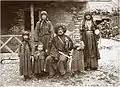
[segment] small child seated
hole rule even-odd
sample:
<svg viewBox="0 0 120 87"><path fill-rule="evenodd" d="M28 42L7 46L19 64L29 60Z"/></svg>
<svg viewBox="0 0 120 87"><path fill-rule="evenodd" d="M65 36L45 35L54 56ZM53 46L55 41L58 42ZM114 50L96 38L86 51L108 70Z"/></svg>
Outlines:
<svg viewBox="0 0 120 87"><path fill-rule="evenodd" d="M37 46L35 47L34 60L34 70L33 71L37 79L38 78L42 76L44 71L44 67L45 57L44 56L45 54L43 50L43 46L42 42L39 42Z"/></svg>

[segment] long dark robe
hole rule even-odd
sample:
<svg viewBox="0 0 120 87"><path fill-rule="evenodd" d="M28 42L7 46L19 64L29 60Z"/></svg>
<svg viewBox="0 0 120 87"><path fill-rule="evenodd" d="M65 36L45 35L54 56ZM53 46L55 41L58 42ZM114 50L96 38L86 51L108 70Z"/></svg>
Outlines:
<svg viewBox="0 0 120 87"><path fill-rule="evenodd" d="M53 27L51 22L47 20L41 20L36 23L35 34L34 33L35 37L35 42L42 42L43 44L43 48L46 53L46 49L49 53L51 45L50 41L51 41L54 35L53 36L54 32Z"/></svg>
<svg viewBox="0 0 120 87"><path fill-rule="evenodd" d="M94 22L91 20L92 24L92 25L90 29L90 30L86 27L85 23L87 22L85 20L83 23L81 32L82 34L82 38L85 45L84 52L84 58L85 64L85 68L93 69L97 69L98 67L98 58L100 57L97 44L97 39L95 33L96 26Z"/></svg>
<svg viewBox="0 0 120 87"><path fill-rule="evenodd" d="M32 60L30 58L32 52L30 42L23 41L21 45L20 46L18 56L19 54L20 60L20 75L29 75L29 77L32 73Z"/></svg>

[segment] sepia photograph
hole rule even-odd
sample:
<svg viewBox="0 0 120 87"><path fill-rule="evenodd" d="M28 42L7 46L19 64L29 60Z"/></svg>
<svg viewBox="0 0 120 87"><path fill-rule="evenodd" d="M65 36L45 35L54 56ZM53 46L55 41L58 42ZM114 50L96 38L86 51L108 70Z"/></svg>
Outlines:
<svg viewBox="0 0 120 87"><path fill-rule="evenodd" d="M12 87L10 86L17 87L21 86L30 87L120 87L120 0L1 0L0 3L0 64L0 87Z"/></svg>

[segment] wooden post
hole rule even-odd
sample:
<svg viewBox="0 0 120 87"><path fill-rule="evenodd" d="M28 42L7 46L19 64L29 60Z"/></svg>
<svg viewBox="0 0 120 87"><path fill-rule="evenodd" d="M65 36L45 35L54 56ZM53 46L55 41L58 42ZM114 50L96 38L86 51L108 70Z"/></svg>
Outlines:
<svg viewBox="0 0 120 87"><path fill-rule="evenodd" d="M39 17L40 20L41 18L41 14L40 16L41 12L42 11L38 11L39 15L38 13Z"/></svg>
<svg viewBox="0 0 120 87"><path fill-rule="evenodd" d="M32 3L30 7L31 20L31 34L32 46L32 51L33 51L34 47L33 49L34 45L34 5ZM32 52L32 53L33 53L33 52Z"/></svg>

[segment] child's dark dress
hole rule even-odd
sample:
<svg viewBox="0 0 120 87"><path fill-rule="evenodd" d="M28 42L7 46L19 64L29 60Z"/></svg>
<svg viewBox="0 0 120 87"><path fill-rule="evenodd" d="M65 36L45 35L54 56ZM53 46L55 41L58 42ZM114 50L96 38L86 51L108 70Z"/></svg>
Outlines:
<svg viewBox="0 0 120 87"><path fill-rule="evenodd" d="M81 71L79 72L84 71L84 56L82 48L81 50L76 50L76 48L73 52L73 58L74 56L72 63L72 70L73 72L77 71Z"/></svg>
<svg viewBox="0 0 120 87"><path fill-rule="evenodd" d="M80 72L84 71L84 53L83 55L84 49L84 45L83 47L82 43L80 43L81 45L79 48L81 49L77 50L77 48L73 50L73 59L71 67L73 73L74 72L79 71Z"/></svg>
<svg viewBox="0 0 120 87"><path fill-rule="evenodd" d="M44 51L36 51L34 55L35 59L34 60L34 72L35 74L42 73L44 70L44 61L45 63Z"/></svg>

